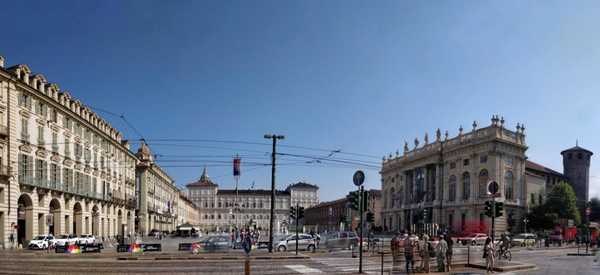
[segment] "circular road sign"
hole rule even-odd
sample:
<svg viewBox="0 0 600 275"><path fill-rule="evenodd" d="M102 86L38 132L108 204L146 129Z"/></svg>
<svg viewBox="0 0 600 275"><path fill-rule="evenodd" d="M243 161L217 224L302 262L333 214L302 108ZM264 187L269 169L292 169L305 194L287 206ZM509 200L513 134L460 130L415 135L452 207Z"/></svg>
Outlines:
<svg viewBox="0 0 600 275"><path fill-rule="evenodd" d="M498 193L499 189L499 184L495 181L490 181L488 184L488 193L492 195L494 195Z"/></svg>
<svg viewBox="0 0 600 275"><path fill-rule="evenodd" d="M363 171L359 170L355 172L353 176L353 181L356 186L361 186L364 182L365 176Z"/></svg>

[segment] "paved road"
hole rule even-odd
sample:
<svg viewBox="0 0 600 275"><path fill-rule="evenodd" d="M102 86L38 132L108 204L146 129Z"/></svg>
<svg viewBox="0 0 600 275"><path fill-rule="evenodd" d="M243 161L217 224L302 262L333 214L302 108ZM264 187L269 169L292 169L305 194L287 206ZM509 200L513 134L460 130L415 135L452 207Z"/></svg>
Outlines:
<svg viewBox="0 0 600 275"><path fill-rule="evenodd" d="M80 274L84 273L123 274L144 274L153 273L176 274L243 274L244 268L244 260L240 259L213 260L209 259L167 260L155 260L155 258L140 255L137 260L119 261L114 255L102 254L91 257L87 255L64 255L56 254L48 256L28 253L2 252L0 256L0 274ZM306 253L312 258L300 259L285 259L269 260L254 259L251 263L252 274L355 274L358 269L358 259L351 257L350 251L338 251L330 253ZM526 250L514 251L514 261L533 263L539 267L535 270L516 272L509 272L504 274L562 275L589 274L600 274L600 265L593 262L592 257L580 257L566 256L567 252L577 251L562 249L558 250ZM380 274L381 268L381 257L365 257L364 268L366 274ZM391 256L384 256L384 270L387 275L392 267ZM459 271L478 273L482 274L481 270L467 269ZM159 255L149 253L147 255Z"/></svg>

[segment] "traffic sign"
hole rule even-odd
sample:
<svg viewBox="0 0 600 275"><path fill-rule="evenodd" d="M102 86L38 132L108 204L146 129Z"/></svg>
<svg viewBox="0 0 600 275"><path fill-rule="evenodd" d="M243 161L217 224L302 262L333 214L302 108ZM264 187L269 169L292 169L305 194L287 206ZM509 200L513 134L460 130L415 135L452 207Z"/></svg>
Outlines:
<svg viewBox="0 0 600 275"><path fill-rule="evenodd" d="M490 181L488 184L488 194L494 195L498 193L499 189L499 184L495 181Z"/></svg>
<svg viewBox="0 0 600 275"><path fill-rule="evenodd" d="M355 172L353 176L353 181L356 186L361 186L364 182L365 176L363 171L359 170Z"/></svg>

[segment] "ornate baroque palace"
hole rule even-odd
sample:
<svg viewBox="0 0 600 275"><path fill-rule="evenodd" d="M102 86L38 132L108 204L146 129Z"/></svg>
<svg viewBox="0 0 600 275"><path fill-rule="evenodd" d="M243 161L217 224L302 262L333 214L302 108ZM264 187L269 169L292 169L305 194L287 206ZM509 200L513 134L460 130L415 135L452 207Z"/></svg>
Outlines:
<svg viewBox="0 0 600 275"><path fill-rule="evenodd" d="M142 199L149 204L139 209L139 196L149 195L136 193L136 166L139 162L120 132L66 91L60 89L57 84L49 83L42 74L33 74L28 65L4 66L4 58L0 56L0 245L7 243L11 233L20 244L39 234L92 234L98 236L125 235L136 231L136 225L143 231L156 224L166 224L157 227L168 229L189 218L174 219L172 202L182 194L169 183L164 192L156 193L152 188L151 193L162 195L159 199ZM199 216L189 200L185 199L177 206L190 217ZM160 169L156 168L149 172L170 180ZM137 169L139 174L146 174L144 164ZM143 218L136 222L136 208Z"/></svg>
<svg viewBox="0 0 600 275"><path fill-rule="evenodd" d="M525 142L525 126L517 123L515 131L506 128L504 119L494 115L491 120L491 125L480 129L474 121L472 131L465 133L461 125L457 137L449 138L447 131L443 137L438 128L435 139L431 144L426 133L423 146L419 147L419 140L415 138L415 146L411 151L406 142L402 156L397 151L395 156L384 157L381 171L383 200L382 215L384 227L389 230L407 230L434 233L438 230L447 230L452 233L479 232L489 233L491 227L489 218L484 215L485 201L491 200L487 190L488 183L493 180L499 183L500 191L495 200L504 203L504 215L496 219L496 235L505 232L521 232L525 230L524 217L530 208L542 203L547 193L553 186L562 181L567 182L574 188L578 202L584 202L588 200L590 158L593 153L577 145L561 152L563 160L563 174L534 162L527 160L525 153L528 147Z"/></svg>
<svg viewBox="0 0 600 275"><path fill-rule="evenodd" d="M504 202L506 215L497 219L496 232L508 231L507 218L510 214L517 221L525 212L527 191L524 178L526 161L525 127L518 124L514 131L505 128L505 120L495 116L488 127L480 128L474 121L472 131L466 132L460 127L458 136L449 139L447 131L443 137L438 128L434 141L430 143L426 133L422 146L416 138L414 142L415 146L411 151L405 142L403 155L397 151L395 156L384 157L381 173L382 177L383 205L382 215L384 227L393 230L405 230L434 232L438 229L446 229L452 232L466 231L468 226L475 224L477 232L488 226L489 220L483 215L485 202L489 198L486 188L488 182L495 179L500 185L500 196L495 200Z"/></svg>

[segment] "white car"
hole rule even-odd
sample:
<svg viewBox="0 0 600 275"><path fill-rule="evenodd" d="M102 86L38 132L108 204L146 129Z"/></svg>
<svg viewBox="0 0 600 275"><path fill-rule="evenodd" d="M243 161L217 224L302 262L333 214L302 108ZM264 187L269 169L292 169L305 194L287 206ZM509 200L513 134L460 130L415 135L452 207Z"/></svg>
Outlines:
<svg viewBox="0 0 600 275"><path fill-rule="evenodd" d="M486 234L480 233L473 233L466 236L460 237L456 240L463 245L483 245L485 242L488 236Z"/></svg>
<svg viewBox="0 0 600 275"><path fill-rule="evenodd" d="M55 238L51 235L39 235L31 240L28 245L29 249L46 249L50 247L54 247L55 243Z"/></svg>
<svg viewBox="0 0 600 275"><path fill-rule="evenodd" d="M95 244L96 240L95 236L87 234L83 235L80 235L78 238L78 243L81 244Z"/></svg>
<svg viewBox="0 0 600 275"><path fill-rule="evenodd" d="M60 235L56 237L55 241L56 245L61 246L65 246L69 245L74 244L78 241L78 238L74 235Z"/></svg>

